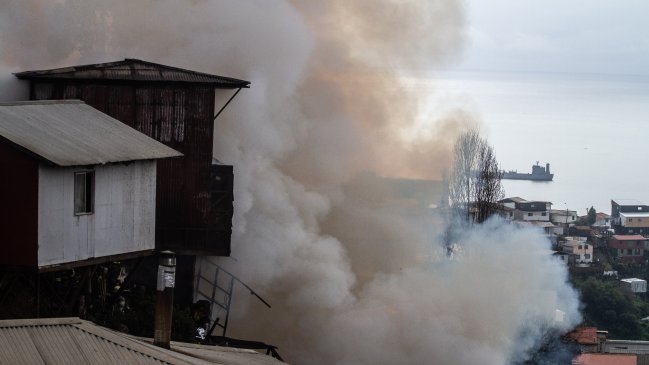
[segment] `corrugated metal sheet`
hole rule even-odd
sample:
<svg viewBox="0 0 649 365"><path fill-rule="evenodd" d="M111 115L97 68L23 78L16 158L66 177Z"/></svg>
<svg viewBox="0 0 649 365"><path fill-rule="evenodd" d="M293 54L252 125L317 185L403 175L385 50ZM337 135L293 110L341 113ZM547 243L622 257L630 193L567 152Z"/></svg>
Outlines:
<svg viewBox="0 0 649 365"><path fill-rule="evenodd" d="M10 141L59 166L72 166L102 164L106 163L182 156L182 154L111 117L78 100L48 101L6 103L0 104L0 135Z"/></svg>
<svg viewBox="0 0 649 365"><path fill-rule="evenodd" d="M0 364L59 364L63 365L78 364L141 364L200 365L214 364L227 365L275 365L284 363L265 355L249 350L235 350L214 346L203 346L171 342L171 350L163 349L131 336L109 330L77 318L56 318L52 319L0 320Z"/></svg>
<svg viewBox="0 0 649 365"><path fill-rule="evenodd" d="M21 79L68 79L91 80L116 80L133 81L198 83L209 84L217 88L249 88L250 81L242 80L183 69L135 59L126 59L123 61L86 65L46 70L27 71L14 74Z"/></svg>
<svg viewBox="0 0 649 365"><path fill-rule="evenodd" d="M630 355L615 355L595 353L586 353L580 355L572 360L572 365L637 365L637 356L629 354Z"/></svg>
<svg viewBox="0 0 649 365"><path fill-rule="evenodd" d="M602 345L602 351L609 353L624 353L645 354L645 355L649 354L649 341L631 340L606 340Z"/></svg>

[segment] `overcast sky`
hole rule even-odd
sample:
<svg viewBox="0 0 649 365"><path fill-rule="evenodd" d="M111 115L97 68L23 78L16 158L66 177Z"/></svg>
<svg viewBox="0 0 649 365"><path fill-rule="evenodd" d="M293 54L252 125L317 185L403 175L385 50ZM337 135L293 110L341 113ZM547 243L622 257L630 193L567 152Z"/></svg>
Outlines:
<svg viewBox="0 0 649 365"><path fill-rule="evenodd" d="M620 74L649 74L649 0L487 0L466 0L468 37L465 53L457 68L467 70L475 70L565 72Z"/></svg>

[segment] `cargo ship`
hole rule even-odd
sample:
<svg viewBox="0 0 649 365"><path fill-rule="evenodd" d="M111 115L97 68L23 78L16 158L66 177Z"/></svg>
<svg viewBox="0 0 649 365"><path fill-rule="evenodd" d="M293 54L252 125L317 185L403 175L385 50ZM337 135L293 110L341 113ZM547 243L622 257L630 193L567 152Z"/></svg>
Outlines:
<svg viewBox="0 0 649 365"><path fill-rule="evenodd" d="M548 162L545 167L539 165L538 160L535 165L532 166L532 173L519 173L516 171L502 171L502 179L524 180L543 181L552 181L554 176L550 171L550 165Z"/></svg>

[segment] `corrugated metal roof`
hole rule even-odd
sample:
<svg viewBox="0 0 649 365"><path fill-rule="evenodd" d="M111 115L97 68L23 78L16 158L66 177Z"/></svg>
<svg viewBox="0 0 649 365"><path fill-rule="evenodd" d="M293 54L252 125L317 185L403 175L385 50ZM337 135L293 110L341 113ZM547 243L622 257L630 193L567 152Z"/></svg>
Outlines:
<svg viewBox="0 0 649 365"><path fill-rule="evenodd" d="M182 156L182 154L149 137L142 133L78 100L70 101L41 101L6 103L0 103L0 136L29 151L59 166L70 166L102 164L116 162L153 159Z"/></svg>
<svg viewBox="0 0 649 365"><path fill-rule="evenodd" d="M612 199L612 202L614 202L619 205L629 205L633 206L638 205L645 205L638 200L636 199L620 198L622 199Z"/></svg>
<svg viewBox="0 0 649 365"><path fill-rule="evenodd" d="M649 341L635 340L606 340L602 345L602 351L610 353L622 353L645 354L649 354Z"/></svg>
<svg viewBox="0 0 649 365"><path fill-rule="evenodd" d="M644 236L636 234L637 235L613 235L613 237L615 240L622 241L629 241L629 240L633 241L638 240L646 240L646 238Z"/></svg>
<svg viewBox="0 0 649 365"><path fill-rule="evenodd" d="M499 201L501 203L509 202L513 202L518 203L526 202L528 201L524 199L519 197L509 197L511 198L506 198Z"/></svg>
<svg viewBox="0 0 649 365"><path fill-rule="evenodd" d="M637 365L637 355L627 354L617 354L613 355L609 354L591 353L586 353L578 356L572 360L572 365Z"/></svg>
<svg viewBox="0 0 649 365"><path fill-rule="evenodd" d="M637 212L621 212L619 213L620 217L633 218L642 218L649 217L649 212L641 212L635 213Z"/></svg>
<svg viewBox="0 0 649 365"><path fill-rule="evenodd" d="M571 340L583 345L594 345L598 344L597 333L597 327L582 327L574 330L567 334L566 337L569 340Z"/></svg>
<svg viewBox="0 0 649 365"><path fill-rule="evenodd" d="M263 354L250 350L232 349L215 346L184 344L172 342L170 350L160 348L134 337L107 329L77 318L56 318L52 319L0 320L0 363L17 364L135 364L206 365L210 364L231 365L275 365L284 363Z"/></svg>
<svg viewBox="0 0 649 365"><path fill-rule="evenodd" d="M571 215L575 215L577 212L575 210L557 209L552 209L549 211L553 214L558 214L567 215L565 214Z"/></svg>
<svg viewBox="0 0 649 365"><path fill-rule="evenodd" d="M248 81L193 71L135 59L126 59L122 61L76 66L45 70L25 71L14 74L21 79L66 79L101 80L145 81L154 82L176 82L209 84L217 88L249 88L250 82Z"/></svg>

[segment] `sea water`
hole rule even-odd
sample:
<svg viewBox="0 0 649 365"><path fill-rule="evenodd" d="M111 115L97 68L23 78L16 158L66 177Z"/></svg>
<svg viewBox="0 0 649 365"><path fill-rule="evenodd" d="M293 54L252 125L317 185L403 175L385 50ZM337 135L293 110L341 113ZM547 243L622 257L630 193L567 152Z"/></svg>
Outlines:
<svg viewBox="0 0 649 365"><path fill-rule="evenodd" d="M649 77L642 76L460 72L448 72L417 83L427 95L421 114L440 115L459 109L466 111L479 120L481 130L495 149L501 168L521 172L531 172L531 166L538 160L543 166L547 162L555 175L553 182L503 180L506 197L518 196L530 200L541 200L553 202L553 209L572 209L583 215L590 206L610 214L610 200L614 198L634 198L649 204Z"/></svg>

